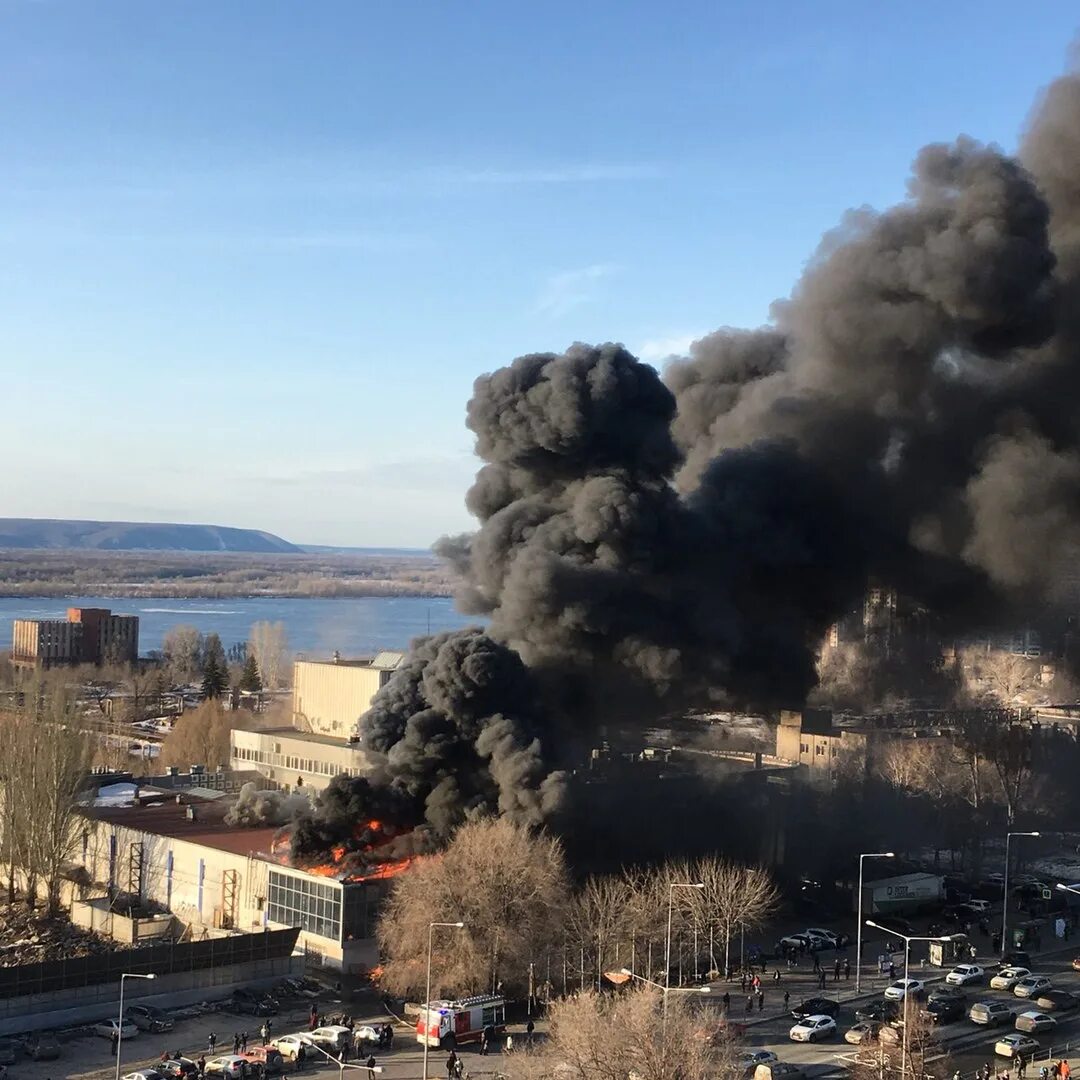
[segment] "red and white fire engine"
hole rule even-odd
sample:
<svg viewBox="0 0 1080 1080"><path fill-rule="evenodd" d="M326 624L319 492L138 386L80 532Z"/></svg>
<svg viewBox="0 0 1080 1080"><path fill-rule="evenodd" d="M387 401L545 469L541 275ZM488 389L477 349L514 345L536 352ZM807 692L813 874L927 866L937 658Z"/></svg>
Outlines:
<svg viewBox="0 0 1080 1080"><path fill-rule="evenodd" d="M479 1041L485 1029L489 1029L489 1035L505 1033L505 999L500 995L487 994L456 1000L433 1001L420 1008L416 1029L418 1043L449 1050L462 1042Z"/></svg>

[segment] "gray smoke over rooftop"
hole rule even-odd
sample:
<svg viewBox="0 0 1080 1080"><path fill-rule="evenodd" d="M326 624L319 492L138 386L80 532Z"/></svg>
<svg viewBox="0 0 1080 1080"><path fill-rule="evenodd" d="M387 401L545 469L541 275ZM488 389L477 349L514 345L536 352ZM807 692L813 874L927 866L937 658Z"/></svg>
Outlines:
<svg viewBox="0 0 1080 1080"><path fill-rule="evenodd" d="M565 798L562 763L604 723L633 723L683 706L721 700L764 706L800 702L814 683L814 650L827 626L861 599L870 579L896 586L957 627L973 627L1024 604L1058 598L1080 544L1080 428L1076 411L1080 354L1080 84L1072 75L1052 85L1033 118L1018 159L965 137L918 153L904 203L884 212L854 211L826 238L788 299L774 305L772 326L758 330L718 329L660 375L618 345L574 345L564 353L525 356L477 380L466 417L483 464L466 500L480 527L440 547L465 576L461 605L489 620L487 628L420 642L362 723L363 742L382 757L379 781L405 794L416 817L443 833L468 812L496 808L528 820L548 819Z"/></svg>

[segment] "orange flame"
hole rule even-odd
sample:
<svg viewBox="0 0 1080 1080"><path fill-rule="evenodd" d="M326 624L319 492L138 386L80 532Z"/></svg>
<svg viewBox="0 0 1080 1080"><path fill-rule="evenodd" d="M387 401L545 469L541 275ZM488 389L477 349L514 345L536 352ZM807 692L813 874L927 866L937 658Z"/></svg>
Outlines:
<svg viewBox="0 0 1080 1080"><path fill-rule="evenodd" d="M303 867L311 875L327 877L342 877L354 882L384 880L398 875L416 861L416 857L408 857L395 861L375 865L361 873L350 874L347 862L350 850L347 844L338 844L331 849L329 862ZM271 852L276 859L286 865L290 864L288 845L289 838L287 834L274 841ZM383 831L383 824L376 819L356 825L355 832L357 838L367 833L379 833ZM379 845L366 842L361 849L366 852L377 852Z"/></svg>

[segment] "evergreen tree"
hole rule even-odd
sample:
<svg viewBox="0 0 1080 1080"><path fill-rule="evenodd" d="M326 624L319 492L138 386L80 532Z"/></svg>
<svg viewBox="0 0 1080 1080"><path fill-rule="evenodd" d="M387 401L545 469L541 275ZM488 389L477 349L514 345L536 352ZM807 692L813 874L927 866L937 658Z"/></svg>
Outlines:
<svg viewBox="0 0 1080 1080"><path fill-rule="evenodd" d="M255 655L247 655L238 685L240 690L250 692L259 692L262 688L262 683Z"/></svg>
<svg viewBox="0 0 1080 1080"><path fill-rule="evenodd" d="M229 686L228 673L227 669L214 653L210 653L207 657L203 669L202 691L205 699L215 699L224 695L228 690Z"/></svg>

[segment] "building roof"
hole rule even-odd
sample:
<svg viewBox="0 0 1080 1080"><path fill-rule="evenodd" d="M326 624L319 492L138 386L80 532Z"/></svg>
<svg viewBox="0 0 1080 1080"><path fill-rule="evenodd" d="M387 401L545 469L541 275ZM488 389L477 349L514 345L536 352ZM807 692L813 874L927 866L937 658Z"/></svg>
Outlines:
<svg viewBox="0 0 1080 1080"><path fill-rule="evenodd" d="M381 651L375 655L370 664L371 667L382 670L394 670L401 664L405 657L405 653L397 651Z"/></svg>
<svg viewBox="0 0 1080 1080"><path fill-rule="evenodd" d="M257 729L249 731L238 730L237 734L241 736L241 742L244 736L257 736L261 738L265 737L302 743L349 748L361 753L363 749L359 742L353 742L348 735L334 736L305 731L289 726L275 728Z"/></svg>
<svg viewBox="0 0 1080 1080"><path fill-rule="evenodd" d="M233 801L220 799L195 803L196 819L188 820L187 805L180 805L172 798L163 801L124 807L98 806L83 807L80 811L86 818L155 835L182 840L238 855L269 858L274 838L280 830L276 827L256 828L243 828L225 824L224 817Z"/></svg>

